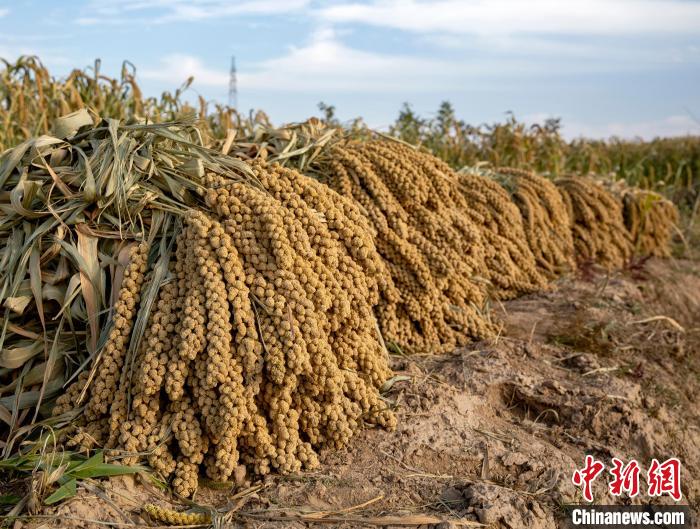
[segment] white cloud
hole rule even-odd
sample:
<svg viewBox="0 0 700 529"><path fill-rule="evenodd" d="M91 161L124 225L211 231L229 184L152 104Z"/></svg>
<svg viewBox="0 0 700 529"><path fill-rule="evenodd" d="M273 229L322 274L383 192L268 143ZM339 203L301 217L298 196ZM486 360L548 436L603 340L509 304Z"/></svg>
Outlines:
<svg viewBox="0 0 700 529"><path fill-rule="evenodd" d="M422 33L435 33L497 35L520 33L620 35L646 33L697 33L700 16L700 3L681 0L444 0L431 1L410 0L374 0L369 3L350 2L320 9L317 14L322 20L332 23L358 23Z"/></svg>
<svg viewBox="0 0 700 529"><path fill-rule="evenodd" d="M392 93L399 97L428 92L442 93L459 92L465 89L490 89L516 78L522 80L550 73L552 63L535 60L531 57L514 55L486 61L476 53L458 61L413 55L374 52L351 47L339 39L336 31L328 27L316 31L305 45L291 47L281 56L261 61L240 69L238 75L239 89L243 92L291 92L321 95L326 92L371 94ZM207 68L199 58L185 54L173 54L163 58L159 67L140 70L142 77L178 85L191 75L195 78L195 86L226 88L229 80L228 70ZM573 73L577 74L612 70L619 71L630 66L617 64L613 66L573 61L559 64L556 71L560 74Z"/></svg>
<svg viewBox="0 0 700 529"><path fill-rule="evenodd" d="M479 53L464 54L459 60L453 60L433 54L429 56L403 53L383 53L355 48L344 43L331 26L316 30L308 43L300 47L292 47L282 56L257 63L254 67L241 72L238 77L241 90L284 91L300 91L317 94L328 91L363 93L396 93L398 98L409 94L431 91L439 93L460 92L466 89L491 89L516 80L521 81L538 79L541 75L551 75L554 66L558 75L573 74L577 75L610 72L636 71L638 67L635 61L630 60L622 53L603 62L588 60L589 51L586 47L566 48L562 52L565 58L555 63L527 53L513 53L486 59ZM568 60L583 57L587 60Z"/></svg>
<svg viewBox="0 0 700 529"><path fill-rule="evenodd" d="M602 53L606 53L606 58L611 59L610 52L614 52L615 56L627 56L633 53L648 53L648 50L640 50L618 49L612 50L604 44L598 43L594 39L576 40L572 39L552 41L551 37L541 35L521 34L496 34L468 36L442 32L440 33L432 33L419 36L420 41L437 46L444 49L462 51L473 49L483 50L491 54L507 53L511 56L556 56L579 57L595 57L598 61Z"/></svg>
<svg viewBox="0 0 700 529"><path fill-rule="evenodd" d="M331 90L343 92L382 92L400 90L418 91L444 88L449 80L455 78L455 71L451 62L381 54L353 49L338 41L334 32L329 29L316 31L307 45L300 47L291 47L284 56L259 62L251 68L238 73L239 89L243 91L294 92L316 93ZM165 57L160 67L140 70L143 78L181 84L190 74L195 77L195 86L226 87L229 80L229 71L209 69L197 58L189 55L178 54Z"/></svg>
<svg viewBox="0 0 700 529"><path fill-rule="evenodd" d="M172 85L178 86L189 78L187 77L194 76L196 85L200 86L219 87L228 85L229 74L225 71L215 70L208 68L197 58L192 56L180 54L173 54L163 58L161 66L155 69L144 69L140 71L140 76L146 79L164 81Z"/></svg>
<svg viewBox="0 0 700 529"><path fill-rule="evenodd" d="M75 21L81 25L92 25L108 23L113 25L137 22L157 24L176 22L200 21L207 19L247 15L266 15L285 14L305 9L309 5L310 0L256 0L232 2L225 0L154 0L150 1L136 0L102 0L91 2L88 6L88 12ZM155 11L160 14L153 17L150 13Z"/></svg>
<svg viewBox="0 0 700 529"><path fill-rule="evenodd" d="M455 76L454 66L446 61L407 56L376 53L351 48L339 41L332 29L321 29L314 34L307 45L290 49L284 56L260 62L254 70L243 72L239 75L239 83L242 90L298 91L315 92L334 90L344 92L382 92L396 90L423 90L427 88L444 88Z"/></svg>
<svg viewBox="0 0 700 529"><path fill-rule="evenodd" d="M341 93L396 93L398 98L409 94L431 91L436 92L461 91L465 88L490 88L506 79L515 76L534 77L548 72L552 65L534 62L528 58L514 57L501 58L497 61L483 59L476 54L462 58L458 61L416 55L374 52L351 47L342 42L333 28L323 28L314 33L308 43L300 47L293 47L280 57L263 61L238 75L240 89L244 91L293 91L317 94L330 91ZM584 73L590 66L577 64L559 66L559 72Z"/></svg>
<svg viewBox="0 0 700 529"><path fill-rule="evenodd" d="M5 16L9 14L10 10L6 8L0 8L0 18Z"/></svg>
<svg viewBox="0 0 700 529"><path fill-rule="evenodd" d="M627 139L640 138L648 140L658 137L672 137L688 135L700 135L700 122L687 115L673 115L662 119L628 122L619 121L596 125L564 120L562 133L569 139L578 137L597 138L609 138L614 136Z"/></svg>

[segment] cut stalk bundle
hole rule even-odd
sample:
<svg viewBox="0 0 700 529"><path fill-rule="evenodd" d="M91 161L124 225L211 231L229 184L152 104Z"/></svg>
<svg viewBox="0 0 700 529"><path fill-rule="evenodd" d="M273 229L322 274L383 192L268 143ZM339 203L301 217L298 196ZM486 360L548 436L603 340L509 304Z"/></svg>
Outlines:
<svg viewBox="0 0 700 529"><path fill-rule="evenodd" d="M508 194L495 180L483 174L477 169L465 168L457 174L452 173L467 204L466 214L481 230L485 252L486 275L491 284L491 295L498 299L509 299L545 288L547 279L538 269L533 253L528 245L521 213ZM432 162L446 172L450 169L444 163L436 159Z"/></svg>
<svg viewBox="0 0 700 529"><path fill-rule="evenodd" d="M226 481L240 464L256 474L297 471L317 465L316 450L322 447L342 448L364 421L393 428L396 420L379 397L378 389L390 375L371 307L378 299L378 260L371 237L355 208L325 186L290 170L256 161L252 170L261 189L242 182L230 183L217 176L211 177L205 199L213 214L192 210L186 214L186 227L178 237L174 262L165 278L149 324L129 369L126 357L131 311L121 320L117 319L94 381L87 393L87 406L75 438L68 442L90 448L92 444L149 454L150 465L166 475L173 473L175 491L189 497L196 489L200 465L214 481ZM81 380L58 401L57 414L80 404ZM138 301L138 280L124 285L116 307L119 315L122 299ZM144 273L140 251L134 252L127 278Z"/></svg>
<svg viewBox="0 0 700 529"><path fill-rule="evenodd" d="M493 176L509 193L522 214L524 230L529 247L535 257L539 270L550 279L554 278L575 268L574 248L572 234L572 221L560 192L551 180L529 171L511 168L496 168Z"/></svg>
<svg viewBox="0 0 700 529"><path fill-rule="evenodd" d="M349 142L335 146L325 171L330 185L344 196L351 197L358 203L374 228L377 247L386 268L386 281L381 289L382 299L377 309L380 326L385 337L400 346L413 351L434 352L463 344L471 338L482 338L492 335L494 329L485 310L484 251L478 227L464 213L466 205L453 180L432 162L432 157L398 142L370 140L365 142Z"/></svg>
<svg viewBox="0 0 700 529"><path fill-rule="evenodd" d="M19 146L0 159L0 180L6 188L2 232L7 241L2 254L3 303L6 308L3 354L19 359L29 338L40 344L2 373L17 397L12 416L18 418L2 438L13 440L30 421L29 408L51 400L71 375L83 369L54 407L54 425L71 424L69 444L85 448L101 446L124 451L129 462L136 453L147 454L151 465L165 475L173 474L177 492L189 496L196 488L200 465L212 479L226 480L239 464L254 472L291 471L315 465L318 447L342 447L365 421L392 427L396 421L380 398L378 389L391 374L372 310L378 299L381 264L366 222L355 206L321 183L281 167L240 161L203 148L196 128L188 125L121 125L112 120L66 139L42 137ZM39 380L35 373L38 365L59 365L58 375Z"/></svg>
<svg viewBox="0 0 700 529"><path fill-rule="evenodd" d="M0 340L0 404L5 409L2 439L11 439L36 418L41 404L50 400L84 361L97 355L107 337L106 326L114 318L114 307L132 248L140 241L165 241L174 228L173 219L202 200L204 171L218 172L234 180L248 180L253 177L249 165L204 149L197 129L190 125L123 125L109 119L68 139L43 136L25 142L0 156L0 306L4 310ZM57 121L56 128L75 133L75 116ZM159 248L155 245L150 260L156 259ZM9 453L14 445L10 441L4 449Z"/></svg>
<svg viewBox="0 0 700 529"><path fill-rule="evenodd" d="M577 262L582 263L596 263L608 269L622 268L627 264L633 253L633 247L629 233L624 224L622 209L622 203L599 182L592 178L580 176L564 178L556 181L573 222L572 230Z"/></svg>

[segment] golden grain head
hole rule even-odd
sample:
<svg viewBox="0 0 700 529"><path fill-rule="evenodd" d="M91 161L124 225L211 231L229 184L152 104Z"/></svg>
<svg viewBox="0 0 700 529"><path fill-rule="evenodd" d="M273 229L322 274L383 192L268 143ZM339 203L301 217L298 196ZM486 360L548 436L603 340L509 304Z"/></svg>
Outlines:
<svg viewBox="0 0 700 529"><path fill-rule="evenodd" d="M574 247L571 225L572 221L560 191L550 179L532 172L513 168L496 168L492 175L509 193L513 201L520 210L525 237L529 247L535 258L538 270L548 278L552 279L575 268Z"/></svg>
<svg viewBox="0 0 700 529"><path fill-rule="evenodd" d="M572 229L576 258L579 263L596 263L608 269L623 268L633 255L633 246L629 231L625 228L621 202L598 181L590 177L579 176L559 179L555 182L561 191L572 221Z"/></svg>
<svg viewBox="0 0 700 529"><path fill-rule="evenodd" d="M466 203L460 193L452 171L436 163L434 157L397 142L387 141L350 142L336 147L326 168L329 184L342 195L355 201L370 222L381 261L376 265L383 270L380 282L380 302L377 312L380 327L386 339L409 351L438 352L466 343L470 339L491 336L495 328L484 309L486 299L484 247L480 227L467 213Z"/></svg>

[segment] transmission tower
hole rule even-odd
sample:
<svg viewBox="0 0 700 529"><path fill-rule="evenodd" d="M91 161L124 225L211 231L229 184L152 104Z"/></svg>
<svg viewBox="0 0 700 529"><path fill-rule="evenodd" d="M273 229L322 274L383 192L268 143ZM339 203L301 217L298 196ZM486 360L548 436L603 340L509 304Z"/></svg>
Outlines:
<svg viewBox="0 0 700 529"><path fill-rule="evenodd" d="M231 56L231 61L230 73L228 101L229 106L233 108L237 108L238 104L237 99L238 94L237 89L237 78L235 60L235 56Z"/></svg>

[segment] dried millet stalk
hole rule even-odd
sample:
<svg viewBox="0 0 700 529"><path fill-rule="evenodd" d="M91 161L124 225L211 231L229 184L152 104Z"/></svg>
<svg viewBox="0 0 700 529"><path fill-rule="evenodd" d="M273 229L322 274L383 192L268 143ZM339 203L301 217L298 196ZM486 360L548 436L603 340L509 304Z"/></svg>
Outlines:
<svg viewBox="0 0 700 529"><path fill-rule="evenodd" d="M112 326L106 342L93 366L94 379L87 375L81 375L58 400L54 413L58 415L83 404L83 396L88 395L83 416L87 424L78 430L78 437L84 441L83 446L90 444L113 445L116 436L115 421L108 421L108 415L125 418L126 408L126 395L119 393L118 388L125 369L124 362L129 344L130 335L140 299L141 289L146 271L149 247L145 242L134 246L130 252L130 259L125 271L114 308ZM75 437L68 445L72 446L79 444Z"/></svg>
<svg viewBox="0 0 700 529"><path fill-rule="evenodd" d="M113 326L110 332L99 361L97 374L91 385L91 397L88 401L85 413L88 420L94 419L108 411L108 405L117 388L118 377L122 370L137 306L140 300L140 292L147 266L148 244L142 243L132 249L129 263L124 273L123 280L114 309Z"/></svg>

